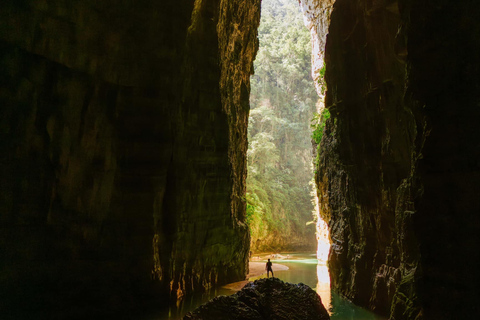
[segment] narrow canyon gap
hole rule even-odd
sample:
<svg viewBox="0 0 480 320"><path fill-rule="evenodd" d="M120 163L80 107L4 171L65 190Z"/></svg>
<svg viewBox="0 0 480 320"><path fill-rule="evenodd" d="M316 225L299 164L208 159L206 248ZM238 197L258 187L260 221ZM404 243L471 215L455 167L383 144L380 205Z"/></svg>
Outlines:
<svg viewBox="0 0 480 320"><path fill-rule="evenodd" d="M251 242L250 251L254 254L264 252L270 253L287 252L314 252L316 247L314 216L314 200L316 196L313 180L313 170L311 132L311 121L316 109L318 98L311 76L311 47L310 32L305 26L300 6L296 0L262 0L261 19L258 31L259 49L254 64L255 73L251 78L250 110L248 128L248 170L246 199L247 203L247 221L251 234Z"/></svg>
<svg viewBox="0 0 480 320"><path fill-rule="evenodd" d="M14 319L34 315L38 318L79 318L143 306L153 299L161 303L209 286L245 277L250 238L245 223L246 142L250 75L258 44L256 32L260 16L260 0L122 1L4 1L0 4L0 261L0 310L2 317ZM472 319L479 318L480 192L480 79L480 3L464 0L344 0L330 1L308 0L313 17L320 17L328 6L331 13L325 49L326 108L331 112L321 140L316 178L322 214L330 228L332 244L329 261L333 288L359 304L395 319ZM314 28L326 30L325 20L312 20Z"/></svg>

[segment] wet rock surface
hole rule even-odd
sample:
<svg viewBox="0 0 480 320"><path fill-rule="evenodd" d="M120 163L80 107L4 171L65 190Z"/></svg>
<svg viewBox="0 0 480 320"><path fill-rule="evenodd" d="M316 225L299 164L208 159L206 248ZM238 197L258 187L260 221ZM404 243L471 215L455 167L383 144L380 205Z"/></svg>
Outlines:
<svg viewBox="0 0 480 320"><path fill-rule="evenodd" d="M307 285L286 283L276 278L270 278L257 280L252 283L248 283L242 290L230 296L220 296L213 299L185 316L183 320L219 319L224 319L267 320L267 319L304 320L308 319L315 320L326 320L330 318L317 293Z"/></svg>

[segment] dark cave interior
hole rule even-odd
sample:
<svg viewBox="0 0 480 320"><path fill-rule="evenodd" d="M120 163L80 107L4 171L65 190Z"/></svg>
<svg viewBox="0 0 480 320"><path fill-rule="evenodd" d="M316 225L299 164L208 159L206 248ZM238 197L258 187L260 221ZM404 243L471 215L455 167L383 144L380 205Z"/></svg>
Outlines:
<svg viewBox="0 0 480 320"><path fill-rule="evenodd" d="M0 312L8 319L21 319L33 315L41 319L82 318L91 314L108 315L171 299L217 284L244 279L248 268L249 235L245 220L245 183L250 81L258 45L257 32L260 16L260 0L116 1L56 1L7 0L0 3L0 226ZM323 215L340 249L330 251L331 287L354 302L393 319L474 319L479 317L480 211L480 62L480 3L474 1L432 0L336 0L332 12L325 50L326 106L333 116L327 121L315 179ZM320 9L324 0L308 1Z"/></svg>

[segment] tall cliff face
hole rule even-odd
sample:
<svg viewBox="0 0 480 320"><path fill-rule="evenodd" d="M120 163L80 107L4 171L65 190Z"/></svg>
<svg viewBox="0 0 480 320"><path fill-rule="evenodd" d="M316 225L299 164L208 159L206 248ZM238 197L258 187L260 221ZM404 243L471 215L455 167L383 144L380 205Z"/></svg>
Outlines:
<svg viewBox="0 0 480 320"><path fill-rule="evenodd" d="M244 213L246 135L248 111L249 79L257 46L256 29L259 22L259 1L123 1L42 2L26 1L2 1L0 13L0 97L2 108L0 119L1 148L0 259L2 310L13 312L12 317L31 314L41 317L64 316L72 317L104 311L139 306L139 301L157 297L164 301L216 283L241 279L245 276L249 239Z"/></svg>
<svg viewBox="0 0 480 320"><path fill-rule="evenodd" d="M392 1L338 0L334 3L326 46L326 105L332 116L327 122L320 150L320 161L316 178L322 214L329 224L332 244L329 261L332 287L355 302L395 319L438 319L475 318L479 312L474 303L480 297L478 292L479 230L478 215L480 204L478 200L480 135L476 123L479 118L479 25L475 18L480 12L480 6L472 2L434 1Z"/></svg>
<svg viewBox="0 0 480 320"><path fill-rule="evenodd" d="M332 247L329 259L332 286L358 304L368 307L388 316L393 299L402 280L417 275L418 256L414 237L410 236L412 227L409 219L414 210L412 206L416 191L413 177L420 146L422 126L418 132L413 112L404 100L406 75L406 64L402 44L402 33L397 34L401 20L398 3L366 3L362 1L338 1L334 4L326 47L326 76L327 86L326 105L332 116L327 124L320 150L320 163L317 173L321 210L329 224Z"/></svg>
<svg viewBox="0 0 480 320"><path fill-rule="evenodd" d="M405 3L408 30L409 86L412 98L419 102L423 114L427 117L429 133L422 152L423 158L419 163L418 175L423 187L422 198L415 205L418 214L414 224L421 256L420 262L423 272L420 294L427 319L480 318L480 309L477 302L480 298L480 276L478 272L480 265L480 132L478 124L480 120L480 24L478 20L480 13L480 3L469 1L443 1L439 3L431 1Z"/></svg>
<svg viewBox="0 0 480 320"><path fill-rule="evenodd" d="M335 0L298 0L303 13L305 26L310 30L312 42L312 76L317 92L320 97L324 97L325 92L323 88L324 84L322 72L321 71L324 66L324 58L326 41L326 37L330 23L330 16Z"/></svg>

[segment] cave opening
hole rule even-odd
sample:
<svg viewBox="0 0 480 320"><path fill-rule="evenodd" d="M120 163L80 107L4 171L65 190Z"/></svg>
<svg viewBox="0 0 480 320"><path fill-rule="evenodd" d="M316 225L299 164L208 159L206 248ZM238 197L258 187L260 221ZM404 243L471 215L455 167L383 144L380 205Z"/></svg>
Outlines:
<svg viewBox="0 0 480 320"><path fill-rule="evenodd" d="M0 2L0 223L0 312L5 319L52 319L125 316L127 311L166 306L173 300L180 316L193 293L227 294L222 286L246 280L250 246L254 252L309 251L302 261L288 261L294 272L281 274L284 281L304 282L291 276L308 270L315 279L307 284L322 290L318 278L329 279L332 289L353 302L392 319L478 319L480 234L480 160L479 107L480 1L387 0L300 0L302 17L294 0L263 0L265 19L259 34L271 49L259 51L257 73L252 79L250 133L248 129L250 78L258 45L257 31L261 0L123 1L112 4L98 1L62 1L8 0ZM325 230L322 237L332 240L327 273L318 260L326 260L329 241L317 246L315 229ZM330 236L321 220L312 218L312 211L328 221ZM318 101L325 94L326 109ZM252 145L247 154L248 134ZM309 71L312 61L313 87ZM278 13L279 7L292 10Z"/></svg>
<svg viewBox="0 0 480 320"><path fill-rule="evenodd" d="M322 28L318 29L316 7L311 1L277 0L262 0L260 25L258 30L259 48L254 65L255 73L251 78L250 110L248 130L248 170L246 199L247 203L247 220L251 234L251 254L255 256L271 252L280 262L291 252L314 252L317 259L316 276L316 289L326 305L330 305L330 281L327 264L330 245L328 226L321 214L314 179L318 151L328 113L324 107L325 85L324 77L325 69L323 61L325 40L329 14L333 1L321 4L326 7L321 18Z"/></svg>
<svg viewBox="0 0 480 320"><path fill-rule="evenodd" d="M327 121L331 120L331 114L325 106L326 78L325 48L332 10L335 0L321 1L263 0L260 25L258 30L259 48L255 62L255 73L251 78L250 111L248 133L249 146L248 150L247 205L247 220L251 233L251 253L255 256L259 253L274 253L275 261L281 264L290 251L313 251L305 241L315 232L315 268L299 267L289 262L285 264L292 268L291 273L313 271L314 287L334 319L384 319L384 317L355 306L331 286L328 260L330 251L343 252L342 239L330 237L328 222L331 213L327 203L320 203L318 199L325 199L325 190L318 190L321 170L322 138L326 131ZM299 281L311 281L291 276L282 276L294 282ZM309 264L313 261L305 258L301 263Z"/></svg>
<svg viewBox="0 0 480 320"><path fill-rule="evenodd" d="M250 110L248 130L249 147L247 152L248 160L247 193L247 220L251 233L251 249L252 253L265 252L307 251L316 249L315 230L312 213L315 209L315 195L313 179L313 166L311 137L312 133L311 124L320 102L311 77L311 46L310 33L304 25L302 13L297 1L289 0L263 0L262 4L260 25L258 30L259 48L254 65L255 73L251 78Z"/></svg>

